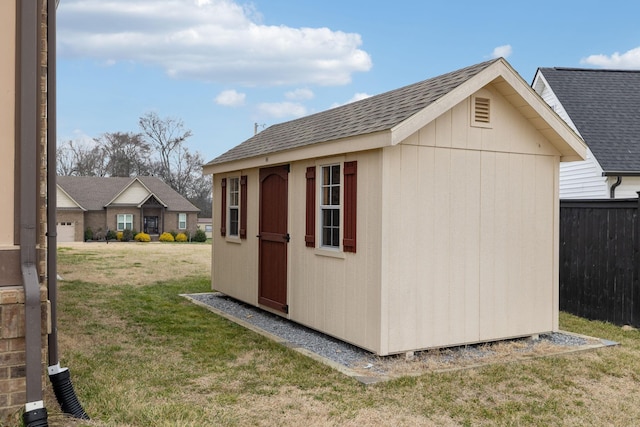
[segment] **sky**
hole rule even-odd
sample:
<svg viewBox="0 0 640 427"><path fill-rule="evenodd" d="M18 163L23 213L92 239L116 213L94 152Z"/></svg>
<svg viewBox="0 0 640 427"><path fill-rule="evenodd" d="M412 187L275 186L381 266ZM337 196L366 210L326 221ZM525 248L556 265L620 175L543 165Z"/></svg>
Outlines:
<svg viewBox="0 0 640 427"><path fill-rule="evenodd" d="M466 1L404 0L386 1L334 0L61 0L57 12L57 46L58 144L70 141L87 144L107 132L140 132L137 119L149 112L181 120L193 134L187 141L187 148L209 161L267 127L398 88L497 57L504 57L529 85L538 67L640 69L640 2L621 0Z"/></svg>

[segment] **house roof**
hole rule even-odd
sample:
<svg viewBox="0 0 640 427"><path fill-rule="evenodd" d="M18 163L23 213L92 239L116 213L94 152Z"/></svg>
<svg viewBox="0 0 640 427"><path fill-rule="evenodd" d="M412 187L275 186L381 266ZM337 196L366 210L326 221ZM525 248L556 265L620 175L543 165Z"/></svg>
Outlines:
<svg viewBox="0 0 640 427"><path fill-rule="evenodd" d="M538 68L542 75L560 102L595 157L605 172L640 172L640 71L563 68Z"/></svg>
<svg viewBox="0 0 640 427"><path fill-rule="evenodd" d="M424 108L486 68L497 60L491 60L397 89L338 107L294 120L270 126L227 152L212 160L209 164L221 163L255 156L259 156L303 146L381 131L388 130Z"/></svg>
<svg viewBox="0 0 640 427"><path fill-rule="evenodd" d="M301 148L309 149L323 143L338 141L360 136L386 132L381 146L361 145L352 150L379 148L384 145L395 145L487 84L494 83L504 96L542 133L559 149L563 160L576 160L584 158L586 150L582 141L575 134L542 100L502 57L461 69L362 100L294 120L271 126L204 165L205 173L217 173L235 165L236 161L252 160L244 164L248 167L266 163L261 158Z"/></svg>
<svg viewBox="0 0 640 427"><path fill-rule="evenodd" d="M153 196L166 206L169 211L196 212L200 210L160 179L152 176L126 177L89 177L67 176L57 176L57 185L82 208L86 210L102 210L135 182L142 184L150 193L145 199Z"/></svg>

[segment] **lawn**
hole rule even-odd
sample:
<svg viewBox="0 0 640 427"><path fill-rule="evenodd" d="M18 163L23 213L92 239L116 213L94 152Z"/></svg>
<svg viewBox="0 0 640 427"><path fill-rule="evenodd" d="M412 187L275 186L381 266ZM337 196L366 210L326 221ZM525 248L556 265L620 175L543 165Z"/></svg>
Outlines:
<svg viewBox="0 0 640 427"><path fill-rule="evenodd" d="M61 365L69 367L77 394L92 421L72 422L60 415L53 397L48 393L49 425L56 426L457 426L507 425L546 426L635 425L640 417L640 332L561 314L561 329L614 340L622 345L597 350L444 373L432 373L366 386L300 354L241 327L183 299L179 294L209 291L210 245L198 244L93 243L59 247L59 271L63 279L59 284L59 333Z"/></svg>

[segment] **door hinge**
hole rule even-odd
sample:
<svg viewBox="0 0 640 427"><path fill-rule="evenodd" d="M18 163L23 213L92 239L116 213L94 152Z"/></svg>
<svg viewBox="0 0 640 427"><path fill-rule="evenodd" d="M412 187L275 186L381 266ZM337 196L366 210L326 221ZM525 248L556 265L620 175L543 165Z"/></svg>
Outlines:
<svg viewBox="0 0 640 427"><path fill-rule="evenodd" d="M290 242L290 234L288 233L283 236L283 237L286 242Z"/></svg>
<svg viewBox="0 0 640 427"><path fill-rule="evenodd" d="M289 312L289 307L288 305L284 305L282 308L282 309L284 312L284 313L288 314Z"/></svg>

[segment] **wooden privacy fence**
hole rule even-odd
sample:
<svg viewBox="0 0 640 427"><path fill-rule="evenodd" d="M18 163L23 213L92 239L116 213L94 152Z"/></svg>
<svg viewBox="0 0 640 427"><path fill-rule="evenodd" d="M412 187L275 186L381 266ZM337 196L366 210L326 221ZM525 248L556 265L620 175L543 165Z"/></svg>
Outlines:
<svg viewBox="0 0 640 427"><path fill-rule="evenodd" d="M560 309L573 314L590 319L606 321L619 325L640 326L639 251L639 199L609 199L607 200L562 200L560 204Z"/></svg>

